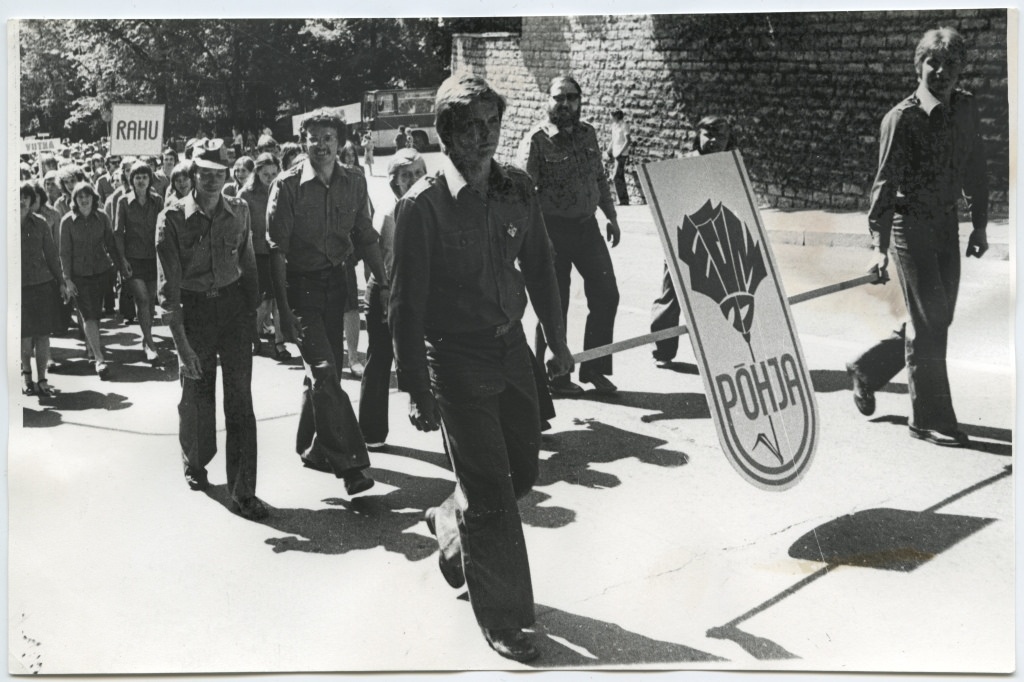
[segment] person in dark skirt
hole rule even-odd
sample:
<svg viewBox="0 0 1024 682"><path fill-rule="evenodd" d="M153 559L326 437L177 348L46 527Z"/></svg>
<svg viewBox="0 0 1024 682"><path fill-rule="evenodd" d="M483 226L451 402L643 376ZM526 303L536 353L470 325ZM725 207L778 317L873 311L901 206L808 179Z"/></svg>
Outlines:
<svg viewBox="0 0 1024 682"><path fill-rule="evenodd" d="M102 378L106 376L107 366L99 335L99 320L101 316L104 292L110 281L115 264L126 278L129 265L117 248L109 219L100 208L100 198L95 189L86 182L81 182L71 191L72 209L62 220L60 227L60 257L68 296L73 299L81 324L87 350L94 363L96 373Z"/></svg>
<svg viewBox="0 0 1024 682"><path fill-rule="evenodd" d="M22 289L21 304L21 369L23 381L22 394L49 397L55 393L46 378L47 363L49 355L49 335L62 331L61 300L66 294L57 248L45 219L31 210L36 194L31 182L23 182L20 187ZM33 381L31 361L35 357L38 382Z"/></svg>
<svg viewBox="0 0 1024 682"><path fill-rule="evenodd" d="M119 250L129 262L129 284L135 300L135 306L143 341L143 349L146 361L153 363L159 361L152 335L153 307L156 299L157 271L155 243L157 218L164 206L163 198L155 193L151 187L153 172L149 165L142 161L137 161L129 171L127 193L118 199L114 217L114 230Z"/></svg>

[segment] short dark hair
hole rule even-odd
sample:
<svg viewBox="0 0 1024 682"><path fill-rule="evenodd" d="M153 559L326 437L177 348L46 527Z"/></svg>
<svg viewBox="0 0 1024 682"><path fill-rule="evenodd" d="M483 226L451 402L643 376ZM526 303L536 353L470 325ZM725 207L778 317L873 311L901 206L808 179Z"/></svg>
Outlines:
<svg viewBox="0 0 1024 682"><path fill-rule="evenodd" d="M620 109L616 109L611 114L613 118L614 119L618 121L623 119L624 118L624 114L622 110Z"/></svg>
<svg viewBox="0 0 1024 682"><path fill-rule="evenodd" d="M919 76L921 72L923 63L928 57L937 54L942 54L951 61L962 66L966 61L966 43L962 35L955 29L951 27L942 27L927 31L920 40L915 51L915 70Z"/></svg>
<svg viewBox="0 0 1024 682"><path fill-rule="evenodd" d="M497 105L499 117L503 117L506 106L505 99L487 83L483 77L469 73L461 73L452 75L442 83L437 92L435 103L435 126L438 136L446 147L450 147L455 122L471 104L477 101L492 102Z"/></svg>
<svg viewBox="0 0 1024 682"><path fill-rule="evenodd" d="M300 131L304 137L312 127L326 127L333 128L340 139L344 135L346 128L346 122L344 118L337 114L325 111L315 113L301 122Z"/></svg>
<svg viewBox="0 0 1024 682"><path fill-rule="evenodd" d="M22 198L29 198L30 202L35 200L36 196L37 196L32 181L23 181L20 186L19 193L19 200Z"/></svg>

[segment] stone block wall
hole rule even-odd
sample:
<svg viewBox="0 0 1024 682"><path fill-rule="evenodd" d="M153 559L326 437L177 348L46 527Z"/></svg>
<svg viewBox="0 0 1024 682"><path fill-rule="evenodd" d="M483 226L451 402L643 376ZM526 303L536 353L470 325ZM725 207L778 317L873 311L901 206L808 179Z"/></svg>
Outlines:
<svg viewBox="0 0 1024 682"><path fill-rule="evenodd" d="M965 10L677 15L557 16L523 18L522 34L458 34L453 42L452 69L478 72L508 98L499 158L511 160L521 137L544 113L548 83L553 75L571 73L584 88L584 117L596 125L601 141L609 139L612 110L622 108L631 127L636 163L679 157L693 148L695 124L708 113L731 116L749 173L762 205L783 208L865 209L877 162L879 125L884 114L917 87L912 54L923 31L946 24L958 28L968 41L969 60L960 84L977 95L988 159L993 214L1005 215L1008 209L1009 159L1009 120L1007 62L1007 10L971 9ZM642 200L634 178L629 178L631 195Z"/></svg>

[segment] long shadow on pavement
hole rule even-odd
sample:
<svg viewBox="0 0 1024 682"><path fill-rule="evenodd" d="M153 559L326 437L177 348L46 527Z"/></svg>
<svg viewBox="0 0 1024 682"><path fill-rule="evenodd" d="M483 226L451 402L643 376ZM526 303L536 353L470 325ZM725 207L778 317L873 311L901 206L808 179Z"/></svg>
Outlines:
<svg viewBox="0 0 1024 682"><path fill-rule="evenodd" d="M534 641L542 656L529 666L537 668L571 668L636 664L681 663L723 661L720 657L684 645L653 639L627 630L617 625L537 604L537 621L531 628L536 634Z"/></svg>
<svg viewBox="0 0 1024 682"><path fill-rule="evenodd" d="M852 391L852 379L845 371L816 369L810 371L811 378L815 393L825 393L843 391ZM890 382L876 392L908 395L908 388L906 383Z"/></svg>
<svg viewBox="0 0 1024 682"><path fill-rule="evenodd" d="M638 409L649 410L654 413L642 415L640 419L645 423L673 419L710 419L710 413L706 397L703 393L663 393L620 391L613 394L602 395L592 391L585 392L580 398L588 400Z"/></svg>
<svg viewBox="0 0 1024 682"><path fill-rule="evenodd" d="M323 500L331 508L323 509L279 508L270 507L270 517L258 523L285 535L266 539L275 553L297 551L324 554L338 554L381 547L388 551L401 554L410 561L422 560L437 551L437 542L430 535L406 532L422 521L424 509L437 504L451 493L453 483L444 479L415 476L382 469L370 469L371 474L378 482L397 488L384 494L376 495L371 492L353 499L331 498ZM230 509L230 497L224 484L207 489L207 496Z"/></svg>
<svg viewBox="0 0 1024 682"><path fill-rule="evenodd" d="M60 392L51 398L39 398L40 411L27 407L23 407L23 427L28 428L41 428L59 426L63 421L62 413L66 411L79 411L97 409L112 411L126 409L132 405L126 396L114 393L105 394L95 391L87 390L75 392Z"/></svg>
<svg viewBox="0 0 1024 682"><path fill-rule="evenodd" d="M606 488L618 486L620 481L616 476L591 469L591 465L609 463L629 458L636 458L642 463L665 467L676 467L686 465L689 456L682 452L660 449L667 441L610 426L591 419L575 419L574 424L587 426L586 431L568 431L555 434L543 444L544 450L555 450L547 459L542 459L537 485L546 486L560 481L592 488Z"/></svg>

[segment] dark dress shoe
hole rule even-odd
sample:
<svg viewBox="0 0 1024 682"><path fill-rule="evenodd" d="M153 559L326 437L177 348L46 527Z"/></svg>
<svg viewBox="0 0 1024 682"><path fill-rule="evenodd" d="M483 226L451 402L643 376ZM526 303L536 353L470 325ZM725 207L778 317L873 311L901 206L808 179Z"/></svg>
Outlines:
<svg viewBox="0 0 1024 682"><path fill-rule="evenodd" d="M910 425L910 433L913 438L923 440L938 445L946 447L966 447L970 442L968 436L961 431L955 430L950 432L928 429L921 429Z"/></svg>
<svg viewBox="0 0 1024 682"><path fill-rule="evenodd" d="M492 649L502 656L520 662L527 662L535 659L539 656L539 652L533 644L529 636L521 629L516 628L502 629L495 629L481 628L486 640Z"/></svg>
<svg viewBox="0 0 1024 682"><path fill-rule="evenodd" d="M580 375L580 381L584 383L589 383L593 386L596 393L604 395L614 394L618 391L617 386L604 375L597 374L591 375Z"/></svg>
<svg viewBox="0 0 1024 682"><path fill-rule="evenodd" d="M876 406L874 391L867 388L865 381L862 375L854 369L852 365L847 364L847 372L852 379L853 395L854 403L860 413L865 416L870 416L875 412Z"/></svg>
<svg viewBox="0 0 1024 682"><path fill-rule="evenodd" d="M269 511L263 502L254 496L238 501L232 501L232 511L246 519L255 521L264 519L269 516Z"/></svg>
<svg viewBox="0 0 1024 682"><path fill-rule="evenodd" d="M548 386L551 394L561 396L578 396L584 394L584 389L570 380L568 375L557 377L549 382Z"/></svg>
<svg viewBox="0 0 1024 682"><path fill-rule="evenodd" d="M346 490L349 495L353 495L361 493L371 488L375 483L373 479L368 477L361 470L347 474L343 477Z"/></svg>
<svg viewBox="0 0 1024 682"><path fill-rule="evenodd" d="M291 359L292 357L291 353L286 348L285 344L281 343L275 346L274 355L275 359L281 361L285 361Z"/></svg>
<svg viewBox="0 0 1024 682"><path fill-rule="evenodd" d="M329 463L320 459L308 458L304 456L300 455L300 459L304 467L326 473L334 473Z"/></svg>
<svg viewBox="0 0 1024 682"><path fill-rule="evenodd" d="M457 589L465 586L465 578L463 568L460 561L454 560L446 560L443 553L439 551L438 561L439 569L443 577L450 587ZM430 533L436 538L436 519L437 507L430 507L425 512L425 521Z"/></svg>
<svg viewBox="0 0 1024 682"><path fill-rule="evenodd" d="M198 491L206 490L209 485L207 474L205 470L188 467L185 472L185 479L191 490Z"/></svg>

